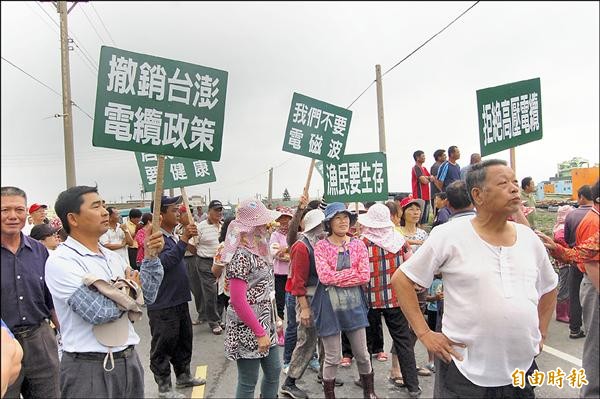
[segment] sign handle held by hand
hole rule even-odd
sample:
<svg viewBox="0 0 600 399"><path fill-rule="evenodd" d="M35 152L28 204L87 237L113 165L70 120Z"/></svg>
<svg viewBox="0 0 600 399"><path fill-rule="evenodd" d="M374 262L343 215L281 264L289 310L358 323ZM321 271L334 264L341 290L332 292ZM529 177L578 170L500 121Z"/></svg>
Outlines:
<svg viewBox="0 0 600 399"><path fill-rule="evenodd" d="M153 215L152 224L152 233L159 231L160 225L160 219L161 199L163 192L164 171L165 155L158 155L157 166L157 174L154 195ZM151 253L150 256L155 257L159 254L156 253Z"/></svg>
<svg viewBox="0 0 600 399"><path fill-rule="evenodd" d="M157 174L154 195L153 220L152 218L152 234L159 230L160 224L160 218L161 198L163 193L164 171L165 155L158 155L157 166Z"/></svg>
<svg viewBox="0 0 600 399"><path fill-rule="evenodd" d="M309 198L309 194L308 193L314 168L315 168L316 159L315 161L314 157L311 161L310 167L309 168L307 180L304 188L303 195L307 198Z"/></svg>
<svg viewBox="0 0 600 399"><path fill-rule="evenodd" d="M183 202L186 209L186 215L187 213L189 223L193 223L194 222L190 207L189 201L188 197L186 193L185 187L180 187L180 191L183 198Z"/></svg>

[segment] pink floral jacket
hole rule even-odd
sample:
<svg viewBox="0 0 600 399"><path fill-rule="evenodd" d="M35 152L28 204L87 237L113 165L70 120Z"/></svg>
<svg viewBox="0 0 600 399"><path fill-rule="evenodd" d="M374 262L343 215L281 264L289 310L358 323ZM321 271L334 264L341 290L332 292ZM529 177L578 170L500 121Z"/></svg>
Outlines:
<svg viewBox="0 0 600 399"><path fill-rule="evenodd" d="M350 253L351 267L340 271L336 271L339 248L325 239L316 242L314 249L314 253L317 272L320 282L326 285L332 285L340 287L349 287L363 285L369 282L370 278L370 267L368 253L366 246L361 240L354 239L347 245Z"/></svg>

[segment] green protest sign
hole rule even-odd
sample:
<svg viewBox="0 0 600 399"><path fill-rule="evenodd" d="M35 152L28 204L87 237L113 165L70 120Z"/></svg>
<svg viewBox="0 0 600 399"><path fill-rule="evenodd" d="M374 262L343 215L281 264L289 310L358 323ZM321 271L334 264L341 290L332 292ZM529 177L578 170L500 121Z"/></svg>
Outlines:
<svg viewBox="0 0 600 399"><path fill-rule="evenodd" d="M480 144L480 152L483 157L530 142L542 139L542 108L540 84L540 78L527 80L479 90L476 91L478 111Z"/></svg>
<svg viewBox="0 0 600 399"><path fill-rule="evenodd" d="M387 200L388 195L386 155L380 152L375 153L355 154L344 156L340 163L324 163L323 167L324 173L324 198L328 203L333 202L377 201L382 200Z"/></svg>
<svg viewBox="0 0 600 399"><path fill-rule="evenodd" d="M294 92L282 150L315 159L319 159L328 162L338 162L343 157L352 115L352 111L311 98Z"/></svg>
<svg viewBox="0 0 600 399"><path fill-rule="evenodd" d="M204 160L194 160L187 158L182 158L167 156L165 158L164 189L177 188L208 183L216 181L216 177L213 169L212 162ZM146 192L154 191L156 182L158 156L154 154L140 153L136 152L135 155L143 185Z"/></svg>
<svg viewBox="0 0 600 399"><path fill-rule="evenodd" d="M225 71L179 61L102 46L100 57L92 145L155 154L160 154L206 160L219 161L221 154L226 92L228 75Z"/></svg>

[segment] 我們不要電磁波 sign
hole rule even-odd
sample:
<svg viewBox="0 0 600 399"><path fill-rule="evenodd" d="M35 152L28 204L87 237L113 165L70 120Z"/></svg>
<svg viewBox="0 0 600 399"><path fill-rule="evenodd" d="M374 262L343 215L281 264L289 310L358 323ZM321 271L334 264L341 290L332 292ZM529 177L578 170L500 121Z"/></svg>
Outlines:
<svg viewBox="0 0 600 399"><path fill-rule="evenodd" d="M163 183L163 188L167 189L184 187L208 183L216 181L213 166L211 161L201 160L195 160L188 158L165 156L165 167ZM157 172L158 154L138 153L136 151L135 156L145 192L149 192L154 191L157 178Z"/></svg>
<svg viewBox="0 0 600 399"><path fill-rule="evenodd" d="M219 161L221 154L226 92L228 75L225 71L184 62L102 46L100 57L93 135L94 146L196 159Z"/></svg>
<svg viewBox="0 0 600 399"><path fill-rule="evenodd" d="M294 92L282 150L288 152L327 162L339 162L344 155L345 148L352 115L352 111Z"/></svg>
<svg viewBox="0 0 600 399"><path fill-rule="evenodd" d="M480 151L482 156L488 155L518 146L523 144L542 139L542 108L540 84L540 78L527 80L479 90L476 91L477 98L480 144Z"/></svg>
<svg viewBox="0 0 600 399"><path fill-rule="evenodd" d="M372 201L387 200L388 194L386 154L379 152L374 153L356 154L347 155L338 163L323 163L324 197L326 202L339 202Z"/></svg>

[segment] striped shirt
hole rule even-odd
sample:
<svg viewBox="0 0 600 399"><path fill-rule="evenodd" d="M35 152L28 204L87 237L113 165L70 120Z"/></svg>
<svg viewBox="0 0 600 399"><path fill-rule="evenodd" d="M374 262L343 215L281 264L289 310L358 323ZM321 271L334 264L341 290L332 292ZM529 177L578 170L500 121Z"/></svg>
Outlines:
<svg viewBox="0 0 600 399"><path fill-rule="evenodd" d="M410 257L410 248L407 243L395 254L388 251L376 245L364 237L363 241L367 247L371 271L370 281L367 288L369 307L374 309L387 308L396 308L400 306L395 293L392 287L391 280L394 273L400 265Z"/></svg>
<svg viewBox="0 0 600 399"><path fill-rule="evenodd" d="M198 236L195 238L197 250L197 255L204 258L213 258L216 254L219 243L218 239L220 234L221 224L211 224L207 219L199 223L196 223L198 231Z"/></svg>

